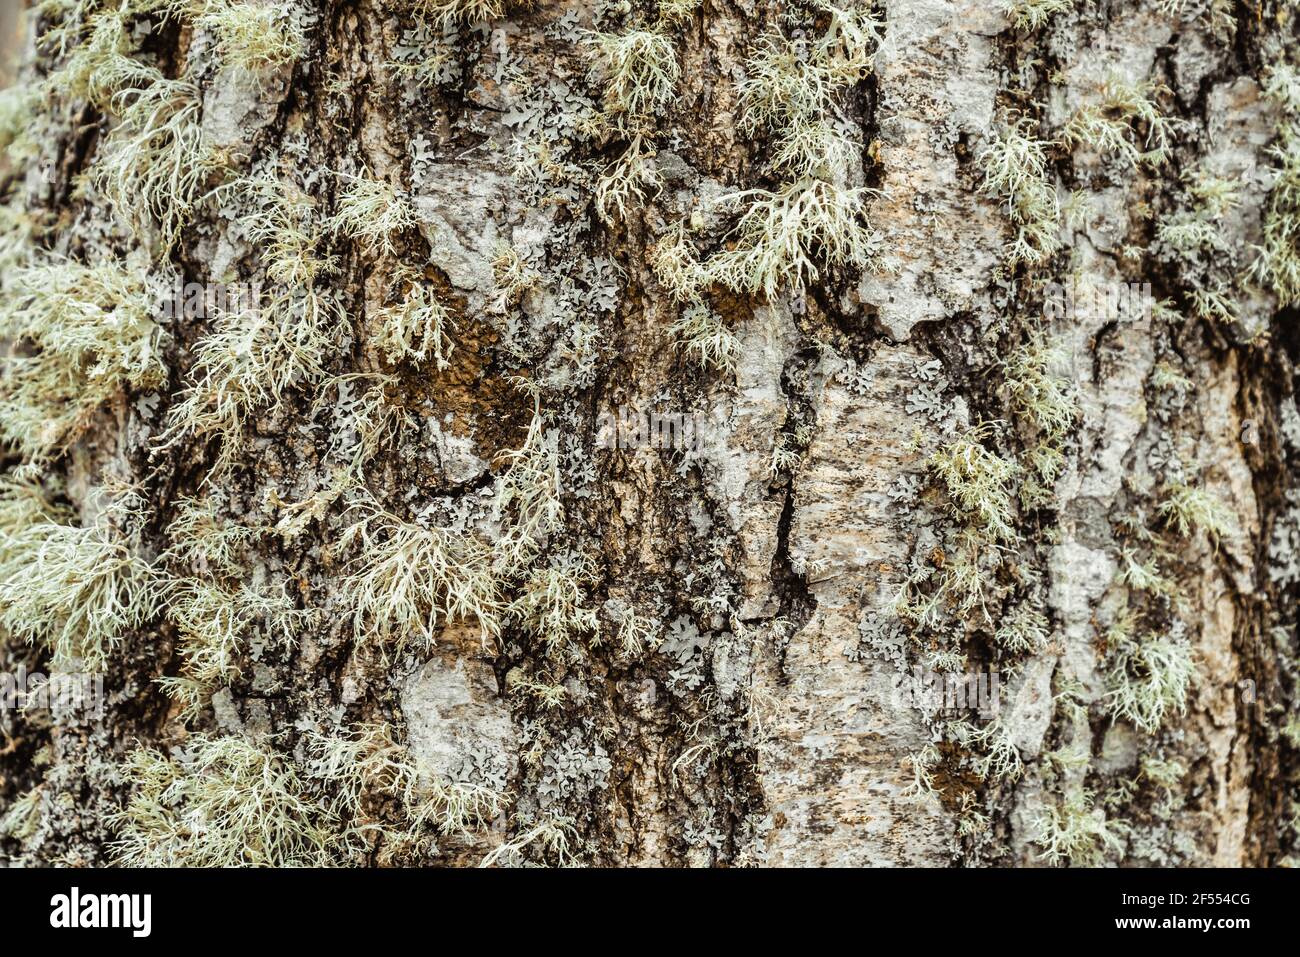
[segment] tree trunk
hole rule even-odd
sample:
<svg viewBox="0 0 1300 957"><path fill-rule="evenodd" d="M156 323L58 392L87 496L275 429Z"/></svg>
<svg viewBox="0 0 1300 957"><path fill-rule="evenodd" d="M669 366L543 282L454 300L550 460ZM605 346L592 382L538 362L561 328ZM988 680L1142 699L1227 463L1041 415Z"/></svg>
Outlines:
<svg viewBox="0 0 1300 957"><path fill-rule="evenodd" d="M0 855L12 862L56 864L1143 865L1265 866L1295 861L1300 735L1296 681L1300 527L1300 416L1296 413L1300 82L1293 70L1296 7L1283 0L1015 0L600 3L410 0L278 4L83 0L26 11L26 62L3 104L5 428L0 671L99 675L103 706L0 710Z"/></svg>

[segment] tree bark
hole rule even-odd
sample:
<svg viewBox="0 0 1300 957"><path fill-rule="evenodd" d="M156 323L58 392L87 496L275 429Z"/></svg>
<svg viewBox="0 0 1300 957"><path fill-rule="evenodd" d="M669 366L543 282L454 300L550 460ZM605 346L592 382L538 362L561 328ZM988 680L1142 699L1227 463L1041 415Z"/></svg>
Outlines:
<svg viewBox="0 0 1300 957"><path fill-rule="evenodd" d="M1295 397L1300 349L1294 306L1249 270L1263 242L1286 107L1264 87L1295 50L1295 9L1280 0L1172 4L1081 0L1032 27L985 0L883 0L869 67L836 93L826 115L855 149L844 188L863 188L858 224L871 235L871 258L834 263L817 241L806 289L788 267L773 295L706 281L699 297L737 340L734 369L701 363L672 328L689 308L654 263L681 224L701 262L740 246L738 190L780 189L779 131L749 122L744 86L764 35L813 44L829 24L827 6L706 0L673 19L653 4L539 3L416 33L416 13L399 3L313 1L293 7L306 44L292 61L249 69L233 64L197 11L130 13L134 59L196 85L202 136L217 158L173 243L101 190L77 188L123 121L109 105L43 88L31 122L32 149L4 160L6 202L32 225L14 268L57 258L128 263L155 284L271 284L274 249L250 235L246 178L262 176L310 202L325 270L311 287L340 306L319 369L291 377L278 399L254 404L234 435L167 431L199 373L213 317L158 318L165 382L122 386L49 456L8 455L10 475L34 475L82 528L104 527L104 489L134 488L144 506L126 546L149 567L159 601L143 624L120 631L103 664L103 714L0 711L0 854L9 862L90 865L120 860L120 810L142 789L129 755L151 747L185 775L194 741L238 739L300 775L337 863L684 865L1277 865L1295 861L1300 737L1296 686L1300 439ZM344 532L377 510L491 550L500 630L421 604L436 639L369 640L350 580L388 539L357 543ZM338 782L319 772L312 741L382 725L428 782L488 787L501 801L466 826L428 825L426 845L395 848L389 836L334 841L361 812L340 810ZM650 30L669 40L678 70L670 100L636 118L659 182L619 213L596 203L602 177L630 149L632 121L592 123L614 94L588 31ZM189 714L157 679L187 676L187 626L176 613L178 583L219 581L289 596L292 642L263 614L242 623L230 669ZM980 603L941 606L929 623L899 613L898 594L931 595L961 567L977 523L935 461L968 437L1012 467L1010 535L979 538ZM1046 180L1064 210L1052 224L1057 247L1032 264L1008 252L1018 227L1006 194L987 187L990 145L1022 116L1046 147ZM1104 98L1107 83L1143 85L1172 132L1166 160L1134 162L1066 136L1073 117ZM1062 358L1049 371L1076 410L1056 447L1063 463L1031 505L1021 497L1043 436L1010 385L1012 359L1045 342ZM518 513L494 508L535 428L557 471L561 515L522 561L501 560ZM1191 650L1191 686L1148 728L1116 710L1122 683L1150 677L1122 651L1166 638ZM447 363L385 349L386 311L420 285L449 312ZM84 1L62 21L30 9L24 82L32 88L65 69L99 4ZM190 500L248 532L233 577L172 553ZM1198 168L1235 187L1237 201L1209 218L1217 242L1191 258L1172 254L1160 226L1199 209L1189 174ZM1053 313L1054 288L1149 283L1162 307L1125 316ZM688 416L702 440L696 448L601 447L630 411ZM356 178L387 184L411 217L372 243L345 214ZM917 694L917 674L994 677L995 709L945 707ZM559 568L580 595L557 640L525 605L541 574ZM0 642L6 672L51 670L51 641L10 636ZM1220 505L1221 528L1162 508L1181 487ZM1044 641L1016 651L998 633L1033 608L1046 618ZM1149 148L1152 122L1110 111L1124 141ZM363 786L366 814L397 822L391 790ZM368 388L397 423L369 443ZM1125 569L1155 560L1163 585L1142 588ZM1208 289L1224 292L1232 317L1197 306ZM1002 743L1017 767L1000 774L988 760ZM38 37L67 23L64 49ZM630 608L646 638L626 641ZM6 282L6 309L27 308Z"/></svg>

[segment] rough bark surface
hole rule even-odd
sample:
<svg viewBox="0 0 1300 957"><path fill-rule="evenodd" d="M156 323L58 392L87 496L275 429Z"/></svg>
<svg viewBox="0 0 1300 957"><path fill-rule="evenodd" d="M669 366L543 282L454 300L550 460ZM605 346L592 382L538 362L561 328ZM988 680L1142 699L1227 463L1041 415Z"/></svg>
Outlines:
<svg viewBox="0 0 1300 957"><path fill-rule="evenodd" d="M828 115L854 152L840 188L865 188L857 215L873 255L837 264L810 243L820 273L802 288L789 267L773 294L705 281L697 295L735 341L734 369L700 363L671 328L691 306L653 265L680 226L700 262L738 246L736 190L780 188L772 157L781 133L744 121L761 37L812 45L841 7L721 0L666 5L543 1L420 26L419 3L313 0L284 7L305 40L297 56L251 70L232 61L205 5L127 4L128 56L195 85L203 140L216 158L172 244L149 212L84 181L110 146L120 104L52 85L109 5L85 1L26 11L28 53L18 81L37 91L21 142L0 163L13 240L5 240L5 311L32 309L10 273L54 260L127 263L161 290L182 282L271 284L274 250L247 225L258 209L239 184L257 176L306 201L327 270L307 285L339 306L319 360L227 434L169 431L215 319L157 318L164 377L156 386L125 384L45 455L10 444L8 478L37 482L78 528L112 528L149 570L158 599L145 621L117 633L102 665L104 713L0 710L0 858L13 863L102 864L121 859L143 747L188 782L203 742L238 740L295 775L324 849L286 857L246 835L245 863L574 864L667 866L1065 864L1274 866L1295 861L1300 752L1297 673L1300 518L1300 325L1284 294L1248 271L1263 240L1287 106L1265 88L1295 54L1297 8L1289 2L1078 0L1031 26L992 0L879 0L870 64L836 94ZM426 600L419 611L435 634L371 637L348 582L390 539L345 534L374 509L488 550L499 629ZM186 677L194 624L175 610L186 581L283 593L292 612L243 620L222 680L206 682L192 711L160 679ZM1053 249L1033 263L1008 252L1017 227L1006 195L986 188L989 146L1023 116L1046 147L1046 179L1061 205ZM651 31L667 39L679 70L670 99L630 121L597 120L612 90L589 32ZM379 726L418 774L417 792L491 794L473 813L422 818L383 775L352 785L323 770L318 747ZM1142 85L1172 129L1164 162L1128 161L1063 132L1110 84ZM1055 447L1064 458L1035 501L1022 492L1043 437L1008 385L1011 358L1046 341L1060 358L1048 373L1077 410ZM1002 462L1018 463L1007 538L980 537L934 462L970 435ZM1124 646L1167 637L1191 651L1191 687L1146 729L1115 711ZM519 519L500 497L535 438L563 511L522 559L502 558ZM446 308L451 349L444 362L385 349L386 312L419 285ZM1162 307L1129 317L1045 314L1052 284L1149 284ZM691 414L705 440L696 448L601 448L602 427L628 410ZM190 500L242 529L235 574L170 554ZM1195 208L1191 171L1233 184L1237 199L1208 219L1218 243L1192 258L1172 252L1160 226ZM921 702L901 693L918 672L998 675L997 715ZM410 217L374 243L346 223L347 191L358 177L387 185ZM920 623L899 610L899 594L933 594L973 546L983 597ZM600 211L595 196L635 135L658 182L620 210ZM43 633L0 633L0 672L68 668ZM1164 505L1180 486L1217 505L1220 524L1179 527ZM550 570L579 597L538 617L525 604ZM45 569L30 555L0 591L8 632L26 611L18 582ZM998 635L1031 608L1045 617L1043 641L1015 651ZM173 794L176 848L217 826ZM142 503L120 530L107 504L127 489ZM1130 559L1156 562L1162 584L1143 588L1125 568ZM1122 139L1146 149L1151 122L1121 116ZM170 848L162 829L150 863L202 861ZM11 356L40 354L14 327L5 328ZM1201 307L1197 294L1219 288L1232 314Z"/></svg>

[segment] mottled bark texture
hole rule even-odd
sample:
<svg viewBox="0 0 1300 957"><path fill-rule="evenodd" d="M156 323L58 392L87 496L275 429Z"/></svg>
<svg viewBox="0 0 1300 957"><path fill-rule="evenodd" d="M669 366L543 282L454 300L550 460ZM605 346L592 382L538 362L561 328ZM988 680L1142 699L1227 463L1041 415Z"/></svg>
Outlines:
<svg viewBox="0 0 1300 957"><path fill-rule="evenodd" d="M257 4L81 3L29 9L25 91L4 163L6 331L11 356L31 359L60 348L22 324L56 288L49 264L111 265L155 293L180 283L256 283L276 341L238 382L204 344L237 358L257 354L260 326L211 309L155 317L160 376L120 375L50 441L8 439L9 503L36 488L57 517L9 509L1 671L82 666L104 673L104 714L0 711L0 855L12 862L748 865L1149 864L1271 866L1295 860L1300 736L1296 683L1300 524L1299 327L1287 283L1250 268L1288 213L1278 174L1300 86L1287 90L1299 10L1285 0L845 1L437 3L297 1L248 35L233 26ZM35 601L36 579L77 575L27 543L43 521L92 530L138 563L145 613L117 624L98 664L79 627L62 653L54 637L88 596ZM850 238L812 231L793 241L810 265L778 257L773 289L722 268L755 245L737 224L764 197L727 194L794 183L832 190L849 206ZM159 77L192 83L198 184L155 201L143 166L99 179L125 123L158 140L149 169L178 156L176 141L127 111ZM602 447L630 411L691 415L698 447ZM74 82L68 67L110 14L125 26L115 51L157 74ZM981 712L913 694L916 674L997 676L998 707ZM1093 288L1149 282L1156 308L1053 310L1053 284ZM762 112L752 84L766 69L810 102ZM291 836L232 822L249 792ZM783 163L781 144L819 123L810 161ZM621 88L616 42L632 37L631 82ZM75 383L101 358L93 341L72 365ZM611 195L622 162L640 189ZM233 418L186 421L229 400ZM997 151L1018 130L1029 155Z"/></svg>

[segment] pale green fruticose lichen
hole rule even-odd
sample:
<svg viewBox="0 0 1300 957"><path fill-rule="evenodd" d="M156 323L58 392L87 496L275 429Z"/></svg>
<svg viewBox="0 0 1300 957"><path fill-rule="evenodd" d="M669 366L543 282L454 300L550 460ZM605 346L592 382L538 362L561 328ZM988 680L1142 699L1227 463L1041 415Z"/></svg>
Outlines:
<svg viewBox="0 0 1300 957"><path fill-rule="evenodd" d="M191 735L182 754L172 759L152 748L138 748L129 758L125 772L134 789L126 805L109 819L118 836L111 846L118 863L128 866L151 867L263 867L318 866L330 863L334 824L331 813L315 798L299 769L288 760L253 743L231 736Z"/></svg>
<svg viewBox="0 0 1300 957"><path fill-rule="evenodd" d="M142 271L127 263L107 262L89 266L69 260L52 260L21 267L7 277L5 294L0 304L0 334L21 348L4 359L4 377L0 385L0 434L27 458L37 460L58 452L88 426L95 411L125 390L156 387L166 379L160 353L160 331L152 317L155 300Z"/></svg>

